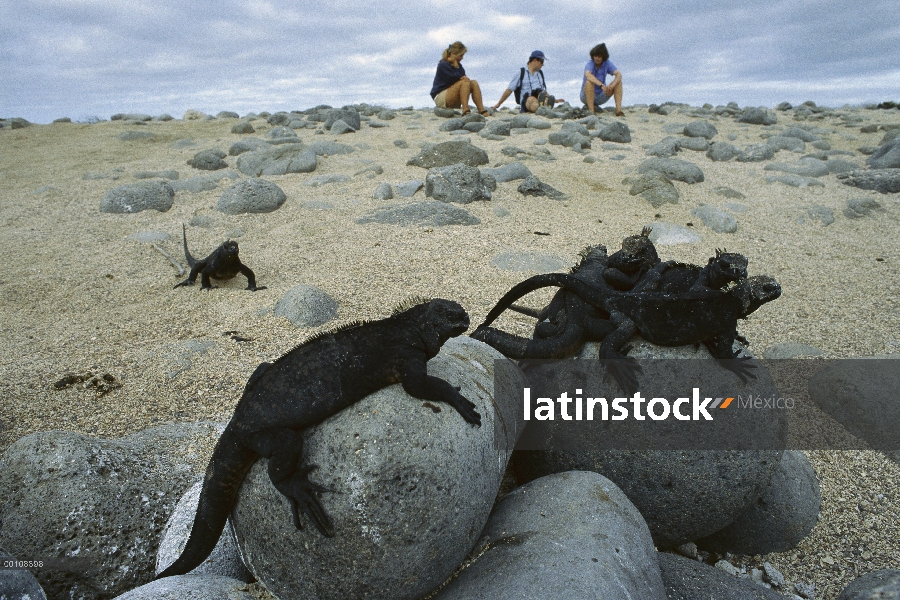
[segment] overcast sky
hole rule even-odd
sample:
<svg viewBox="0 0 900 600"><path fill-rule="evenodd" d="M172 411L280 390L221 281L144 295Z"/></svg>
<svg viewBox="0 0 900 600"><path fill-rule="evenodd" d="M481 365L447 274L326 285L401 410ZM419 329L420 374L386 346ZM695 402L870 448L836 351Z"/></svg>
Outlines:
<svg viewBox="0 0 900 600"><path fill-rule="evenodd" d="M589 48L604 41L624 78L625 104L674 102L774 106L782 101L836 106L900 99L900 3L896 0L734 0L660 0L487 2L483 0L396 0L374 3L340 0L317 3L293 0L0 0L0 117L22 117L41 124L66 115L75 121L122 112L168 113L179 119L186 110L252 112L305 109L318 104L340 105L363 102L393 107L433 105L428 94L442 49L459 39L470 49L463 62L468 75L480 82L488 103L493 105L533 49L543 50L548 58L544 71L550 92L575 104Z"/></svg>

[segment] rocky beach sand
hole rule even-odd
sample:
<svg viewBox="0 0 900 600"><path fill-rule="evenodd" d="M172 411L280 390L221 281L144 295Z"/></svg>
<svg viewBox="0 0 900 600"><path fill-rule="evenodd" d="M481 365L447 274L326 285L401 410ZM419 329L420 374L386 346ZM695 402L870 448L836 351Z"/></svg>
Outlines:
<svg viewBox="0 0 900 600"><path fill-rule="evenodd" d="M474 328L509 288L534 274L568 270L588 244L618 249L622 239L651 224L660 258L704 265L718 248L748 256L750 275L771 275L782 285L782 296L751 315L739 328L755 354L769 358L852 358L900 353L900 109L828 108L808 104L773 109L676 105L626 107L626 118L562 109L525 117L505 109L490 117L437 116L432 109L394 109L357 105L336 112L325 106L291 113L209 116L192 110L179 119L122 114L108 121L35 125L12 119L0 121L0 454L27 434L57 430L113 439L169 423L227 422L248 378L260 362L273 360L317 332L353 321L388 317L397 305L415 297L453 299L468 311ZM854 578L879 569L900 569L900 465L876 450L807 450L821 490L821 516L809 535L787 552L724 558L748 572L767 563L785 577L779 591L788 596L814 585L816 599L833 600ZM192 255L202 259L228 238L239 242L241 258L265 289L250 292L242 274L206 292L198 286L173 287L187 276L182 243L183 224ZM534 320L508 311L497 325L520 335L530 335ZM202 470L216 440L189 449ZM552 295L545 290L528 298L534 307ZM429 169L462 162L439 173Z"/></svg>

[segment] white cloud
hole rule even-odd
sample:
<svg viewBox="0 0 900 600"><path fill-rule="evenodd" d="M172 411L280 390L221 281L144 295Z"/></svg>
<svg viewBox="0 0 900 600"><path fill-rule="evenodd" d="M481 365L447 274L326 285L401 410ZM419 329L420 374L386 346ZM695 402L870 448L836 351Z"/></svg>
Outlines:
<svg viewBox="0 0 900 600"><path fill-rule="evenodd" d="M487 19L488 24L494 27L506 30L513 30L520 31L531 26L533 21L532 17L525 15L507 15L499 13L491 13Z"/></svg>

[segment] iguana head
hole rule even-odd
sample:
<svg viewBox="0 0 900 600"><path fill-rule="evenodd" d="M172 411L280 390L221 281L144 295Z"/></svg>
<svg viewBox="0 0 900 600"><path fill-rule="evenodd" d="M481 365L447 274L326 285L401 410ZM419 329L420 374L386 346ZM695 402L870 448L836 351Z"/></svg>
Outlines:
<svg viewBox="0 0 900 600"><path fill-rule="evenodd" d="M237 257L239 253L238 241L231 240L227 240L222 244L221 248L224 256L230 256Z"/></svg>
<svg viewBox="0 0 900 600"><path fill-rule="evenodd" d="M740 280L733 290L741 299L743 304L743 311L738 318L745 318L764 304L780 297L782 291L781 287L775 279L769 276L761 275Z"/></svg>
<svg viewBox="0 0 900 600"><path fill-rule="evenodd" d="M648 226L643 228L641 234L627 237L623 240L621 249L617 254L615 267L624 273L632 273L643 268L649 268L659 264L660 260L658 256L654 245L649 236L652 228Z"/></svg>
<svg viewBox="0 0 900 600"><path fill-rule="evenodd" d="M717 288L723 287L726 283L747 278L747 271L748 261L746 257L737 253L729 253L725 250L716 249L716 256L709 259L708 264L710 268L710 287Z"/></svg>
<svg viewBox="0 0 900 600"><path fill-rule="evenodd" d="M593 264L604 262L608 260L607 248L601 244L588 246L583 249L579 254L580 258L579 262L570 270L570 273L575 273L582 269Z"/></svg>
<svg viewBox="0 0 900 600"><path fill-rule="evenodd" d="M430 300L424 300L412 306L408 303L401 304L394 312L394 317L413 321L417 326L421 338L425 345L429 358L437 355L442 345L449 339L460 335L468 329L470 324L469 317L464 308L454 301L437 298Z"/></svg>
<svg viewBox="0 0 900 600"><path fill-rule="evenodd" d="M454 301L438 298L428 302L428 309L425 316L425 322L435 329L442 342L462 334L469 328L470 323L468 314L462 306Z"/></svg>

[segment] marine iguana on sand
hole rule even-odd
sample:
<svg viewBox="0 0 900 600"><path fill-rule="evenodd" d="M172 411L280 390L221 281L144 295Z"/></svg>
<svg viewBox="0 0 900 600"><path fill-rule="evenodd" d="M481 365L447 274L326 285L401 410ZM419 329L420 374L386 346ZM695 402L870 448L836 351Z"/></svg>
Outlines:
<svg viewBox="0 0 900 600"><path fill-rule="evenodd" d="M232 240L228 240L222 244L203 260L197 260L189 253L186 237L186 228L183 223L183 241L186 260L191 269L187 279L175 285L173 289L182 286L194 285L198 274L201 274L201 289L206 290L212 289L210 278L225 280L233 278L240 272L247 278L248 282L247 290L255 291L267 289L265 285L257 287L254 272L240 261L238 243Z"/></svg>
<svg viewBox="0 0 900 600"><path fill-rule="evenodd" d="M441 299L409 303L399 306L387 319L354 323L316 335L271 363L261 363L249 379L232 417L215 448L208 466L191 534L183 552L158 578L187 573L203 562L215 546L234 505L244 477L259 458L268 458L268 472L273 485L291 500L294 524L302 530L299 511L303 512L326 537L332 537L335 531L331 520L315 493L329 491L307 478L316 465L303 465L303 430L316 425L379 389L400 382L405 391L414 397L435 402L445 402L457 410L468 423L480 426L480 416L472 403L447 381L427 374L426 362L435 356L446 341L465 332L469 326L469 316L457 302Z"/></svg>
<svg viewBox="0 0 900 600"><path fill-rule="evenodd" d="M676 346L702 342L722 365L746 381L746 377L754 377L751 370L755 366L746 364L732 348L737 336L737 320L745 318L763 304L779 297L782 291L777 281L767 276L758 276L742 279L721 290L700 286L685 292L675 293L644 291L620 292L607 287L591 285L570 274L552 273L533 277L513 287L494 307L471 336L483 340L487 335L486 329L511 304L526 294L539 288L555 285L574 292L587 303L608 315L610 329L603 336L598 356L625 392L633 392L637 386L636 374L642 371L634 360L627 357L627 341L636 333L651 343L666 346Z"/></svg>

